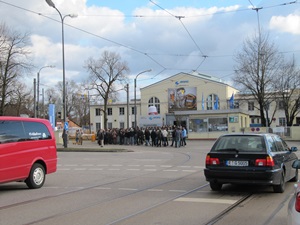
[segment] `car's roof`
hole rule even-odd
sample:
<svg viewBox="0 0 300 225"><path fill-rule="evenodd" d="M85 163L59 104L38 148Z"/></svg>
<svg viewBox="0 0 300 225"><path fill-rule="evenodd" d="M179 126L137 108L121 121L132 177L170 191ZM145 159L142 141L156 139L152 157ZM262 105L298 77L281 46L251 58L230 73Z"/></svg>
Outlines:
<svg viewBox="0 0 300 225"><path fill-rule="evenodd" d="M0 116L0 120L13 121L22 121L37 122L43 122L41 123L49 122L48 120L39 118L31 118L25 117L9 116Z"/></svg>
<svg viewBox="0 0 300 225"><path fill-rule="evenodd" d="M270 135L275 135L277 134L267 133L232 133L228 134L224 134L219 137L223 137L230 136L228 137L235 136L262 136L264 137Z"/></svg>

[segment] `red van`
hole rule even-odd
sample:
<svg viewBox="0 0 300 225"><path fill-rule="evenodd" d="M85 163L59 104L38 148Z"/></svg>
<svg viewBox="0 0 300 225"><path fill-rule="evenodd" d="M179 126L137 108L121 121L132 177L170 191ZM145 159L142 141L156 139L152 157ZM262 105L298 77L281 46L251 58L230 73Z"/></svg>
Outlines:
<svg viewBox="0 0 300 225"><path fill-rule="evenodd" d="M54 133L49 121L44 119L0 116L0 183L5 183L15 181L22 181L26 183L28 187L33 189L42 187L45 181L46 174L53 173L57 170L57 158L56 143Z"/></svg>

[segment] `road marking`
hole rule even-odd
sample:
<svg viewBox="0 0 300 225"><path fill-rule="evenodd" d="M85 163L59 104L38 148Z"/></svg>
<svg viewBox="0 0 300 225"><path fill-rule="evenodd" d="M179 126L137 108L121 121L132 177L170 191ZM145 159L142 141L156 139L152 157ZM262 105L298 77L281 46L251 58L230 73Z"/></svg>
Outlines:
<svg viewBox="0 0 300 225"><path fill-rule="evenodd" d="M162 165L159 167L168 168L173 167L170 165Z"/></svg>
<svg viewBox="0 0 300 225"><path fill-rule="evenodd" d="M73 170L81 171L86 170L86 168L76 168Z"/></svg>
<svg viewBox="0 0 300 225"><path fill-rule="evenodd" d="M117 188L120 190L133 191L137 191L139 189L129 188Z"/></svg>
<svg viewBox="0 0 300 225"><path fill-rule="evenodd" d="M88 170L95 171L100 171L104 169L100 168L91 168Z"/></svg>
<svg viewBox="0 0 300 225"><path fill-rule="evenodd" d="M120 167L124 165L117 164L115 164L111 166L117 167Z"/></svg>
<svg viewBox="0 0 300 225"><path fill-rule="evenodd" d="M126 169L129 171L140 171L140 169Z"/></svg>
<svg viewBox="0 0 300 225"><path fill-rule="evenodd" d="M147 191L160 192L164 190L161 189L148 189Z"/></svg>
<svg viewBox="0 0 300 225"><path fill-rule="evenodd" d="M162 170L165 172L177 172L179 170Z"/></svg>
<svg viewBox="0 0 300 225"><path fill-rule="evenodd" d="M97 187L93 189L107 190L111 190L111 188L103 187Z"/></svg>
<svg viewBox="0 0 300 225"><path fill-rule="evenodd" d="M226 204L233 204L237 202L237 200L221 199L215 199L199 198L179 198L174 200L174 201L187 202L204 203L209 203Z"/></svg>
<svg viewBox="0 0 300 225"><path fill-rule="evenodd" d="M187 192L184 190L168 190L171 192Z"/></svg>

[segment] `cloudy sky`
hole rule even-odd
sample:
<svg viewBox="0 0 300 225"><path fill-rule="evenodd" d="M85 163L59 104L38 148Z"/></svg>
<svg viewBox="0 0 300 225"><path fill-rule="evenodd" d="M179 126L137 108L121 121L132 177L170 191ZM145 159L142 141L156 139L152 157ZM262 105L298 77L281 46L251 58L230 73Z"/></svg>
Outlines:
<svg viewBox="0 0 300 225"><path fill-rule="evenodd" d="M52 0L56 7L63 15L77 13L77 18L65 17L64 22L66 79L79 82L87 78L87 72L84 66L85 61L90 57L98 59L105 50L119 53L123 61L128 63L130 70L130 98L133 98L134 79L137 74L148 69L152 69L152 71L139 76L137 83L139 96L139 89L180 72L190 72L195 71L217 77L229 83L234 72L235 61L233 57L241 48L246 38L252 37L257 32L259 27L265 32L269 33L270 39L287 59L295 58L298 68L300 64L300 2L288 0L123 0ZM30 46L33 63L37 68L27 78L30 86L33 82L40 67L53 64L56 68L46 68L41 71L41 83L45 88L53 86L62 79L61 27L60 18L56 10L48 6L45 0L0 0L0 7L1 21L16 31L30 33Z"/></svg>

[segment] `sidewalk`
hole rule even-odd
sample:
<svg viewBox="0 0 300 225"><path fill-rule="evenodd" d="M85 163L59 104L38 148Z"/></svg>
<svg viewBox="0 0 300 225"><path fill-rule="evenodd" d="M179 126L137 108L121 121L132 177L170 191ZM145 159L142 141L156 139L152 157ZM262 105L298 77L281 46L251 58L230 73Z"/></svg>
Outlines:
<svg viewBox="0 0 300 225"><path fill-rule="evenodd" d="M187 140L187 145L183 147L177 148L169 146L163 147L156 147L141 145L118 145L120 144L114 145L115 144L104 145L103 147L99 146L97 142L93 142L90 140L84 140L82 145L76 145L71 141L69 141L67 149L66 147L65 149L61 143L57 143L57 149L60 151L66 150L84 151L88 151L90 150L97 151L97 150L105 152L110 151L128 151L151 150L200 150L205 150L209 151L215 142L215 140ZM291 147L293 146L298 147L297 155L300 157L300 141L287 141L287 144ZM169 142L170 146L171 142Z"/></svg>
<svg viewBox="0 0 300 225"><path fill-rule="evenodd" d="M141 145L118 145L120 144L113 145L115 144L104 145L103 147L99 146L97 142L93 142L89 140L84 140L82 145L77 145L72 143L74 142L70 141L69 140L68 146L65 150L69 149L74 149L78 151L83 150L99 149L99 151L116 150L125 150L129 151L146 150L184 150L182 149L188 150L192 150L192 149L196 150L201 148L202 149L207 149L208 152L215 141L211 140L210 141L206 140L187 140L187 145L183 147L177 148L171 146L170 147L171 141L169 142L169 146L163 147L156 147ZM62 143L58 143L56 147L60 150L64 150L64 148Z"/></svg>

